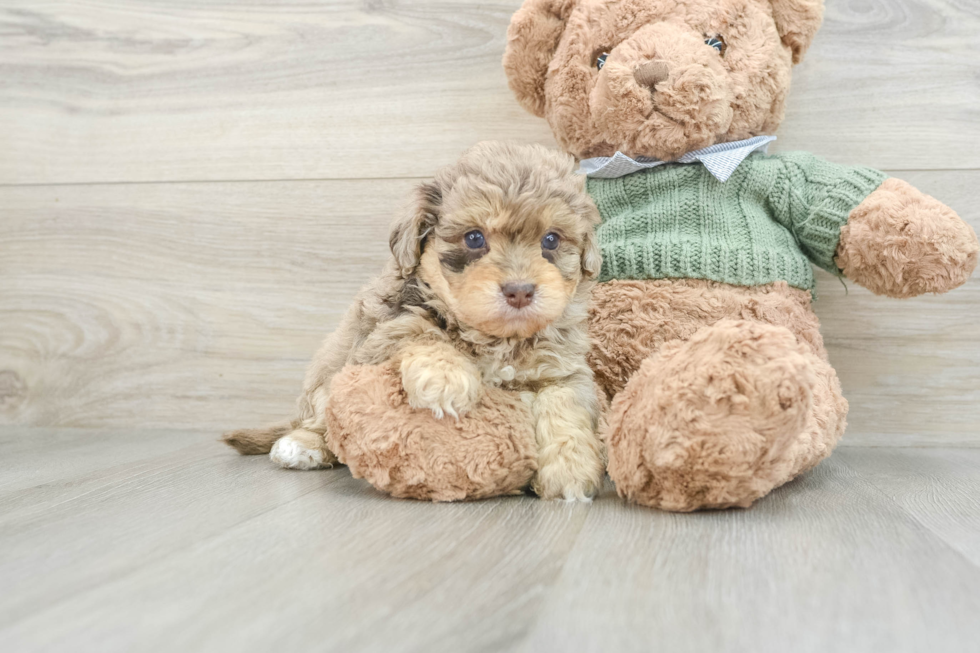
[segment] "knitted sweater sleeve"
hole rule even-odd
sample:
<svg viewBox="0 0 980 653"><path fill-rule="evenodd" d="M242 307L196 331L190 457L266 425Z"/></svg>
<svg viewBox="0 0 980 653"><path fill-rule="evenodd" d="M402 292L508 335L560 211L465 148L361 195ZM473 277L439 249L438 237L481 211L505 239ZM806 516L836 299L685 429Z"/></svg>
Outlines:
<svg viewBox="0 0 980 653"><path fill-rule="evenodd" d="M847 223L850 212L878 187L888 176L883 172L865 167L834 164L806 152L790 152L776 155L770 158L778 160L769 197L773 218L793 233L803 252L815 265L834 274L839 274L834 258L840 238L841 227Z"/></svg>

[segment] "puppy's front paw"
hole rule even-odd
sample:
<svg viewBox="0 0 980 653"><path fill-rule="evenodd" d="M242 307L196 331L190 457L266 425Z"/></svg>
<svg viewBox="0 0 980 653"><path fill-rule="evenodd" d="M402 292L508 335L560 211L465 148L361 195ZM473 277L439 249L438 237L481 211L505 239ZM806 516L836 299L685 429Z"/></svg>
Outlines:
<svg viewBox="0 0 980 653"><path fill-rule="evenodd" d="M482 389L482 384L479 373L474 364L448 346L414 346L402 359L400 371L403 386L408 396L409 404L414 408L431 410L437 418L442 418L447 414L457 418L470 409L478 402Z"/></svg>
<svg viewBox="0 0 980 653"><path fill-rule="evenodd" d="M541 499L563 499L567 501L590 501L600 488L604 475L602 445L595 431L595 412L594 399L589 394L595 391L588 377L589 391L579 388L554 386L546 388L539 393L534 404L538 450L538 471L532 483L532 488Z"/></svg>
<svg viewBox="0 0 980 653"><path fill-rule="evenodd" d="M590 502L600 489L603 473L601 461L586 457L580 460L567 457L560 457L542 465L539 469L532 483L532 489L541 499Z"/></svg>

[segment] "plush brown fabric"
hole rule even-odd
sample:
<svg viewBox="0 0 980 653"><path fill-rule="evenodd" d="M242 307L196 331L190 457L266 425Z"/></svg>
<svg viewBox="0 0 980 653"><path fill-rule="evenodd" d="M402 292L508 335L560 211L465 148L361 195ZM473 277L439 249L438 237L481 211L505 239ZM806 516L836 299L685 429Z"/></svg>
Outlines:
<svg viewBox="0 0 980 653"><path fill-rule="evenodd" d="M603 391L614 398L603 434L607 445L608 471L621 496L644 505L678 511L746 505L827 457L843 433L847 409L835 372L829 364L808 293L780 283L750 289L701 280L651 280L602 283L594 293L590 324L595 344L589 358Z"/></svg>
<svg viewBox="0 0 980 653"><path fill-rule="evenodd" d="M755 288L686 279L601 282L594 291L589 324L593 343L588 361L611 408L604 414L608 470L622 496L645 505L678 511L746 505L825 458L844 431L847 404L826 354L808 293L778 283ZM821 24L824 0L526 0L512 21L503 62L510 86L522 105L548 121L560 145L579 158L624 154L670 160L705 146L774 133L782 120L794 63L800 62ZM836 249L836 262L843 274L879 294L902 297L946 291L965 282L976 266L978 244L973 230L948 207L893 178L883 184L850 213Z"/></svg>
<svg viewBox="0 0 980 653"><path fill-rule="evenodd" d="M794 63L800 63L822 22L823 16L823 0L771 0L773 18L775 22L783 44L791 49Z"/></svg>
<svg viewBox="0 0 980 653"><path fill-rule="evenodd" d="M898 179L889 179L851 212L847 224L842 229L836 261L845 276L878 294L898 298L906 298L928 293L944 293L963 284L972 275L977 263L979 245L976 234L951 208Z"/></svg>
<svg viewBox="0 0 980 653"><path fill-rule="evenodd" d="M793 336L789 329L746 321L725 320L703 329L688 341L674 341L645 362L614 401L608 419L607 441L610 475L622 497L653 507L677 511L747 505L827 457L843 432L847 406L832 368Z"/></svg>
<svg viewBox="0 0 980 653"><path fill-rule="evenodd" d="M597 285L590 306L589 329L593 342L588 361L595 374L596 381L609 398L621 391L646 358L658 352L663 345L674 340L687 340L704 327L725 319L749 320L788 328L818 357L826 358L818 320L810 307L810 293L781 282L758 287L739 287L707 280L687 279L663 279L646 281L618 280Z"/></svg>
<svg viewBox="0 0 980 653"><path fill-rule="evenodd" d="M670 159L711 144L773 133L783 116L792 63L801 58L820 24L823 0L699 0L680 3L672 0L527 0L511 21L503 64L511 87L521 104L532 113L546 118L562 147L579 157L610 156L618 150L631 155ZM635 70L653 61L668 71L666 79L652 88L636 83ZM704 43L707 36L722 38L726 44L723 55ZM600 71L595 62L602 52L610 54Z"/></svg>
<svg viewBox="0 0 980 653"><path fill-rule="evenodd" d="M413 409L409 404L398 371L391 365L345 367L331 382L327 418L326 444L357 478L364 478L377 488L396 497L440 501L470 500L505 494L516 494L529 484L537 468L534 423L530 408L522 402L519 393L488 387L480 403L459 419L438 419L430 411Z"/></svg>

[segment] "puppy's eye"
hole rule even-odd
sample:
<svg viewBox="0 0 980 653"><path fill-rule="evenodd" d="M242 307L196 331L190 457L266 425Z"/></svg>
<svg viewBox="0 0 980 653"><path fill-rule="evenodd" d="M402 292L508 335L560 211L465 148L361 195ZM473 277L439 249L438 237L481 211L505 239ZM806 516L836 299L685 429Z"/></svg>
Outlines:
<svg viewBox="0 0 980 653"><path fill-rule="evenodd" d="M542 247L547 250L555 250L559 246L560 242L560 236L554 232L550 232L543 237L541 241Z"/></svg>
<svg viewBox="0 0 980 653"><path fill-rule="evenodd" d="M706 38L705 43L710 46L716 49L718 53L724 55L727 45L725 41L722 36L718 35Z"/></svg>
<svg viewBox="0 0 980 653"><path fill-rule="evenodd" d="M477 229L464 234L464 242L467 247L471 249L482 249L485 245L485 238L483 233Z"/></svg>
<svg viewBox="0 0 980 653"><path fill-rule="evenodd" d="M609 54L609 53L604 51L600 52L596 58L595 63L597 70L601 70L603 67Z"/></svg>

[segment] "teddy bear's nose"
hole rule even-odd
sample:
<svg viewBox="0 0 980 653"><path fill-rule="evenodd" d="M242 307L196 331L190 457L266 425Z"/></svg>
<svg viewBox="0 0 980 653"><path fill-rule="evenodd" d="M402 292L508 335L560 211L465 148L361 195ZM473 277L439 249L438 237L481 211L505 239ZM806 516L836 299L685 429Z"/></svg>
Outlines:
<svg viewBox="0 0 980 653"><path fill-rule="evenodd" d="M669 76L669 66L663 62L653 61L639 66L634 72L634 78L639 85L649 88L652 93L657 85L667 80Z"/></svg>

